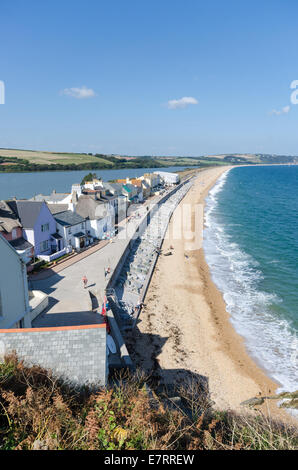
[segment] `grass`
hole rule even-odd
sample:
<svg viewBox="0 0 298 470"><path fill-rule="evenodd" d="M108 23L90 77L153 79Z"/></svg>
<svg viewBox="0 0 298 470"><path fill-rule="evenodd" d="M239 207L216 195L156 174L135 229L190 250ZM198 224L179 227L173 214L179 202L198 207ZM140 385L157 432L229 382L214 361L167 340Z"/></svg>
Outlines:
<svg viewBox="0 0 298 470"><path fill-rule="evenodd" d="M114 158L110 156L100 155L95 156L95 155L75 153L65 153L27 150L9 149L0 149L0 156L9 160L3 162L2 167L9 165L23 165L26 160L28 165L79 165L92 164L106 168L120 167L133 168L143 162L145 168L150 159L152 164L151 167L156 166L179 166L206 164L206 160L202 161L198 158L180 157L169 157L165 158L161 157L151 157L149 160L138 157L132 157L128 160L121 163L121 159ZM222 164L222 162L218 160L210 159L207 164Z"/></svg>
<svg viewBox="0 0 298 470"><path fill-rule="evenodd" d="M33 152L29 150L0 150L0 157L7 157L11 158L15 157L19 159L23 159L28 160L29 163L44 164L65 164L72 163L78 165L85 163L104 163L108 165L112 165L112 163L107 160L103 158L99 158L92 155L79 154L79 153L60 154L48 152Z"/></svg>
<svg viewBox="0 0 298 470"><path fill-rule="evenodd" d="M133 375L126 373L118 376L112 385L95 393L88 389L73 390L58 380L49 372L39 367L26 367L13 356L9 356L0 367L0 450L22 449L101 450L195 450L236 450L241 449L250 450L297 449L298 438L297 429L288 427L261 415L256 417L240 416L230 412L215 412L201 387L197 384L181 389L182 405L174 408L167 405L168 400L149 391L145 384L148 379L138 372Z"/></svg>
<svg viewBox="0 0 298 470"><path fill-rule="evenodd" d="M67 153L57 153L37 151L23 150L16 150L0 149L0 156L7 157L11 158L14 157L21 159L25 159L29 161L29 163L44 164L56 164L60 163L63 164L72 163L77 164L93 162L98 162L98 158L92 155L83 154ZM109 164L108 160L103 162Z"/></svg>

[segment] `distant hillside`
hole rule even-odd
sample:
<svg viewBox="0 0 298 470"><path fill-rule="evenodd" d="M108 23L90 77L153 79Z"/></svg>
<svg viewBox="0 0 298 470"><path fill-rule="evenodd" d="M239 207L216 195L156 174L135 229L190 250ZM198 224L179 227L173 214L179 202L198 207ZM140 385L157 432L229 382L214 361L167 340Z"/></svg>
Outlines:
<svg viewBox="0 0 298 470"><path fill-rule="evenodd" d="M204 167L209 166L233 164L260 164L265 163L274 164L289 163L294 164L298 163L298 157L294 156L263 154L226 154L188 157L184 156L147 156L112 155L85 153L66 153L13 149L0 149L0 172L22 172L41 171L76 170L114 169L131 168L160 168L172 166L187 166L185 167L197 166Z"/></svg>
<svg viewBox="0 0 298 470"><path fill-rule="evenodd" d="M274 164L291 163L295 164L298 163L298 156L281 155L269 154L224 154L220 155L210 155L205 158L210 158L227 162L232 163L238 163L265 164L263 163Z"/></svg>

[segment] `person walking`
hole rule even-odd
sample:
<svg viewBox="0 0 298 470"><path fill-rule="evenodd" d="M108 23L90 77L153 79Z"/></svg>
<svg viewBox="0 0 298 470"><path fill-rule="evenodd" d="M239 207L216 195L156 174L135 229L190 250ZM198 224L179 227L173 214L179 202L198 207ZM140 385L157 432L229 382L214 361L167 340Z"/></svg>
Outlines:
<svg viewBox="0 0 298 470"><path fill-rule="evenodd" d="M83 276L82 280L83 282L84 290L87 286L87 283L88 281L86 276Z"/></svg>

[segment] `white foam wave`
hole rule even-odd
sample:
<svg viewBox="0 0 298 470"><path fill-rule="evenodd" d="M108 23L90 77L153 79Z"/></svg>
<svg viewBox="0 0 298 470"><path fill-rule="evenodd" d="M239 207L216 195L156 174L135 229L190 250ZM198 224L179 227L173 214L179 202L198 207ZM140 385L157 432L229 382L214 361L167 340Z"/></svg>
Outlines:
<svg viewBox="0 0 298 470"><path fill-rule="evenodd" d="M226 234L224 225L218 221L217 206L218 195L223 188L229 172L226 172L208 194L206 201L204 238L204 249L207 262L209 266L213 280L223 295L227 310L231 316L231 321L237 332L244 337L248 351L273 379L281 384L280 390L292 391L297 389L298 372L297 341L295 332L289 323L284 318L279 318L272 308L282 301L273 292L266 292L260 289L260 282L264 277L256 260L246 253Z"/></svg>

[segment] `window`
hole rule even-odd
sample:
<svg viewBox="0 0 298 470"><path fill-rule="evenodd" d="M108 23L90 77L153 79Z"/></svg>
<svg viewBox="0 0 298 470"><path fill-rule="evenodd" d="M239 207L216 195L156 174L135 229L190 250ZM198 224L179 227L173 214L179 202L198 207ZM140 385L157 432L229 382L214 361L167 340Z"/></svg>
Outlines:
<svg viewBox="0 0 298 470"><path fill-rule="evenodd" d="M68 234L71 234L72 232L71 228L68 229Z"/></svg>
<svg viewBox="0 0 298 470"><path fill-rule="evenodd" d="M84 223L82 223L81 226L82 229L84 229Z"/></svg>
<svg viewBox="0 0 298 470"><path fill-rule="evenodd" d="M3 316L2 302L1 295L1 291L0 293L0 316Z"/></svg>
<svg viewBox="0 0 298 470"><path fill-rule="evenodd" d="M41 241L40 247L40 251L43 252L48 250L49 246L49 241L47 240L42 242Z"/></svg>
<svg viewBox="0 0 298 470"><path fill-rule="evenodd" d="M44 232L49 231L49 223L48 223L41 225L41 231Z"/></svg>

